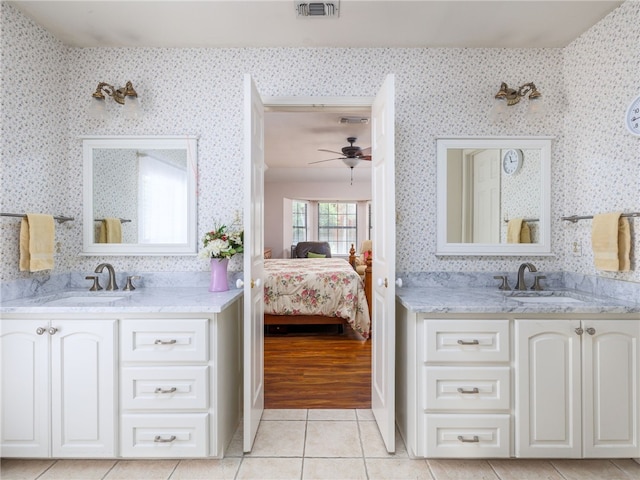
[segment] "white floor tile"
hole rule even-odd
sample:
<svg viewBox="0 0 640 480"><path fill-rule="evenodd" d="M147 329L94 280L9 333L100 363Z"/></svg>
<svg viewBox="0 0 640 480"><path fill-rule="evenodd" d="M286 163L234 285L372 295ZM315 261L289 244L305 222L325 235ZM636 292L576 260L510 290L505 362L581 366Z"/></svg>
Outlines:
<svg viewBox="0 0 640 480"><path fill-rule="evenodd" d="M275 457L303 457L306 421L262 421L259 426L256 437L250 456L262 457L266 456Z"/></svg>
<svg viewBox="0 0 640 480"><path fill-rule="evenodd" d="M39 479L48 480L55 480L59 479L68 480L82 480L103 479L107 473L115 466L117 460L58 460L55 464L44 473Z"/></svg>
<svg viewBox="0 0 640 480"><path fill-rule="evenodd" d="M550 460L551 464L558 470L565 479L570 480L629 480L629 476L608 460Z"/></svg>
<svg viewBox="0 0 640 480"><path fill-rule="evenodd" d="M307 425L307 433L305 449L305 457L362 457L363 453L361 448L357 422L341 421L310 421Z"/></svg>
<svg viewBox="0 0 640 480"><path fill-rule="evenodd" d="M300 480L302 472L302 458L279 458L244 458L238 471L237 480Z"/></svg>
<svg viewBox="0 0 640 480"><path fill-rule="evenodd" d="M307 420L307 409L265 409L262 416L261 421L279 420Z"/></svg>
<svg viewBox="0 0 640 480"><path fill-rule="evenodd" d="M105 478L105 480L129 480L133 479L140 480L165 480L169 478L178 464L178 460L165 460L155 459L153 460L120 460L111 470Z"/></svg>
<svg viewBox="0 0 640 480"><path fill-rule="evenodd" d="M362 458L305 458L303 468L303 480L366 480L367 478L364 461Z"/></svg>
<svg viewBox="0 0 640 480"><path fill-rule="evenodd" d="M357 418L355 409L310 409L308 412L308 420L311 421L321 420L342 421L355 421Z"/></svg>
<svg viewBox="0 0 640 480"><path fill-rule="evenodd" d="M375 420L375 418L371 409L356 409L356 414L359 421L371 421Z"/></svg>
<svg viewBox="0 0 640 480"><path fill-rule="evenodd" d="M239 468L242 459L238 458L226 458L222 459L201 459L181 460L171 476L169 480L202 480L206 479L227 480L233 480Z"/></svg>
<svg viewBox="0 0 640 480"><path fill-rule="evenodd" d="M0 478L3 480L31 480L36 478L44 472L54 464L56 460L22 459L4 459L0 459Z"/></svg>
<svg viewBox="0 0 640 480"><path fill-rule="evenodd" d="M397 459L366 459L366 466L368 474L370 480L434 480L425 461L423 460Z"/></svg>
<svg viewBox="0 0 640 480"><path fill-rule="evenodd" d="M433 460L429 459L427 463L434 477L438 480L498 480L499 478L486 460L446 459L441 459Z"/></svg>

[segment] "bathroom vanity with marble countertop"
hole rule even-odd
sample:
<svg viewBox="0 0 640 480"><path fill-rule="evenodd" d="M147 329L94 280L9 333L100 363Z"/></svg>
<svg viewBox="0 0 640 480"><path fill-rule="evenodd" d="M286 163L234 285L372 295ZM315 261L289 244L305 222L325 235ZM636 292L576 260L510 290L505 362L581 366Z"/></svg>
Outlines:
<svg viewBox="0 0 640 480"><path fill-rule="evenodd" d="M242 384L242 289L210 294L206 287L188 288L141 288L131 292L72 290L0 303L0 326L3 421L0 427L0 448L4 457L71 458L189 458L222 457L240 421Z"/></svg>
<svg viewBox="0 0 640 480"><path fill-rule="evenodd" d="M410 287L396 289L396 420L411 457L426 458L640 458L640 303L594 296L573 290L533 291L505 291L483 288Z"/></svg>

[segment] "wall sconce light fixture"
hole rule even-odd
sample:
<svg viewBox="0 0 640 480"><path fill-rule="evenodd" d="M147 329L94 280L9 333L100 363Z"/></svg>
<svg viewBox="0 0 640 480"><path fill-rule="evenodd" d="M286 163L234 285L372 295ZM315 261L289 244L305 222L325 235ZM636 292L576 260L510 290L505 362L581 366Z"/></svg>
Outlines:
<svg viewBox="0 0 640 480"><path fill-rule="evenodd" d="M117 89L113 86L104 82L100 82L92 96L92 105L90 111L90 116L95 119L105 119L107 115L106 108L105 95L111 97L114 101L123 106L123 114L125 118L134 119L140 117L140 108L137 94L133 87L132 82L128 81L125 86Z"/></svg>
<svg viewBox="0 0 640 480"><path fill-rule="evenodd" d="M542 99L542 94L537 90L536 86L532 82L521 85L517 90L508 87L506 83L502 82L499 92L495 96L491 114L492 122L504 118L510 113L508 107L518 104L523 97L528 97L529 101L526 117L534 118L542 114L544 110Z"/></svg>

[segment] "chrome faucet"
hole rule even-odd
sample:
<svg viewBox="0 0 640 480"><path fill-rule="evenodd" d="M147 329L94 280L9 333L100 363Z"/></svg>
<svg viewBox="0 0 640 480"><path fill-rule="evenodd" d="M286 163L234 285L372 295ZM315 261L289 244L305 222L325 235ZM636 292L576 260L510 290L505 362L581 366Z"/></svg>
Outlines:
<svg viewBox="0 0 640 480"><path fill-rule="evenodd" d="M108 271L109 275L109 280L107 285L106 290L119 290L116 282L115 273L114 269L112 265L107 263L101 263L95 268L95 273L102 273L103 269L106 267Z"/></svg>
<svg viewBox="0 0 640 480"><path fill-rule="evenodd" d="M524 273L526 268L531 272L537 272L537 268L531 263L527 262L521 264L518 270L517 281L515 288L517 290L526 290L527 288L525 284Z"/></svg>

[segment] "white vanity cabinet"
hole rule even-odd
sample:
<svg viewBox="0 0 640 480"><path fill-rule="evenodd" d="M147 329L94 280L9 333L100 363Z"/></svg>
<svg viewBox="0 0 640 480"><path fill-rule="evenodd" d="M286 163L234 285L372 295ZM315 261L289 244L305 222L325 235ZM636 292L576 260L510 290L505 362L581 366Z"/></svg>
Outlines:
<svg viewBox="0 0 640 480"><path fill-rule="evenodd" d="M80 317L72 319L62 318L56 319L33 315L18 319L3 319L0 323L0 334L2 355L1 374L1 402L0 447L3 457L115 457L115 418L116 414L115 361L115 343L116 321L112 319L91 320Z"/></svg>
<svg viewBox="0 0 640 480"><path fill-rule="evenodd" d="M511 401L510 324L508 320L494 319L462 319L428 318L420 314L412 314L400 307L401 315L406 317L397 324L397 338L405 343L397 349L397 421L411 456L418 457L460 458L507 457L511 456Z"/></svg>
<svg viewBox="0 0 640 480"><path fill-rule="evenodd" d="M123 458L165 458L222 457L238 425L241 401L241 359L239 301L216 315L156 315L145 318L123 318L120 325L120 453Z"/></svg>
<svg viewBox="0 0 640 480"><path fill-rule="evenodd" d="M511 313L483 314L460 313L446 314L412 312L398 300L396 307L396 418L399 429L411 457L440 458L516 457L526 458L640 458L640 322L638 315L592 314L542 314L526 316Z"/></svg>
<svg viewBox="0 0 640 480"><path fill-rule="evenodd" d="M516 456L521 457L546 457L579 458L617 457L626 458L640 456L640 412L638 407L640 399L640 320L619 320L515 319L516 381Z"/></svg>

